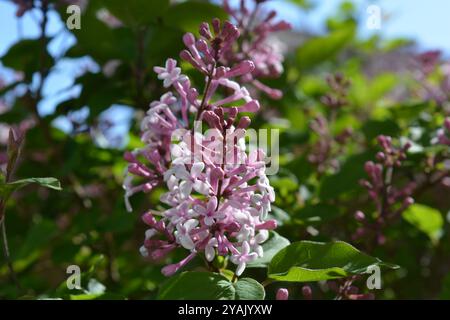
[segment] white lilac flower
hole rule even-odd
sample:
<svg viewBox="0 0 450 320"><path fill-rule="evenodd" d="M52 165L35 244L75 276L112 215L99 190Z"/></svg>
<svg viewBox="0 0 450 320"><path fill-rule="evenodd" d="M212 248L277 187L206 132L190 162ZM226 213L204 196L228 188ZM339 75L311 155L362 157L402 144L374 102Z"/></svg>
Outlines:
<svg viewBox="0 0 450 320"><path fill-rule="evenodd" d="M253 261L258 257L257 253L253 252L250 252L250 246L247 241L243 241L241 248L241 251L231 256L231 261L236 264L238 265L236 271L236 275L239 276L242 274L246 267L246 264Z"/></svg>

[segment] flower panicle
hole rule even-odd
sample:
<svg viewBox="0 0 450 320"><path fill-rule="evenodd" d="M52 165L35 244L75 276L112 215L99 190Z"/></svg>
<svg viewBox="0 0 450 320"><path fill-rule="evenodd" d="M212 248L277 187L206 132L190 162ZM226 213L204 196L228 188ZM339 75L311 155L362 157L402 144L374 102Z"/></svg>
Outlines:
<svg viewBox="0 0 450 320"><path fill-rule="evenodd" d="M262 10L262 4L266 1L257 0L245 1L241 1L239 6L233 7L228 0L224 0L224 10L231 16L242 36L241 41L238 45L238 50L235 50L231 47L224 53L223 60L229 63L249 59L253 61L255 65L254 70L250 73L241 76L242 81L252 84L253 90L262 92L272 99L280 99L283 95L282 91L265 85L261 80L268 78L278 78L283 72L284 51L286 50L282 43L273 37L273 33L290 30L292 27L289 23L283 20L276 20L277 13L273 9L267 12ZM253 3L250 7L249 2Z"/></svg>
<svg viewBox="0 0 450 320"><path fill-rule="evenodd" d="M390 136L379 135L377 141L382 150L376 154L376 162L366 161L364 168L369 178L361 180L360 184L367 189L368 195L375 205L376 213L373 219L369 219L364 212L358 211L354 214L354 218L360 225L354 235L354 239L359 239L365 237L370 237L374 236L376 243L380 245L384 244L386 239L383 233L383 227L396 218L414 202L412 195L417 186L415 182L408 182L400 187L397 187L394 181L394 169L402 166L403 162L407 157L407 152L411 145L408 141L401 147L395 147Z"/></svg>
<svg viewBox="0 0 450 320"><path fill-rule="evenodd" d="M205 79L205 85L201 92L195 88L174 59L167 59L165 65L153 69L167 90L160 99L151 103L148 111L141 124L143 148L124 155L128 163L127 174L124 184L127 208L132 210L128 198L137 192L149 192L159 185L165 185L168 191L159 198L165 207L163 211L150 210L143 215L143 221L148 227L143 245L140 250L142 255L153 261L161 261L176 248L183 248L190 253L181 261L164 267L161 272L169 277L185 266L196 256L201 255L210 265L217 256L223 256L236 265L235 276L240 276L248 265L264 254L262 244L269 238L269 231L277 227L276 221L267 218L276 195L265 173L265 153L259 149L247 152L245 146L245 133L251 122L249 117L240 113L259 111L259 103L239 81L256 70L253 61L245 59L227 65L224 57L235 44L240 34L239 28L229 22L214 19L211 24L204 23L200 24L199 39L189 32L184 35L183 40L186 48L180 54L180 58L192 65ZM208 131L196 130L202 125L207 125Z"/></svg>

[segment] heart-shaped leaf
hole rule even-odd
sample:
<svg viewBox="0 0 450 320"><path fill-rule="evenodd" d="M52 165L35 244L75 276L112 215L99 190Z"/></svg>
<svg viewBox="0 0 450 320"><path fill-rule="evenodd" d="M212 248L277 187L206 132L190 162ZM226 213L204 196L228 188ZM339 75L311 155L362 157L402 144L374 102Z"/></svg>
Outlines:
<svg viewBox="0 0 450 320"><path fill-rule="evenodd" d="M253 279L249 278L242 278L233 285L235 289L235 300L263 300L265 296L265 292L264 288L260 283Z"/></svg>
<svg viewBox="0 0 450 320"><path fill-rule="evenodd" d="M255 280L250 278L242 278L234 284L224 276L216 273L204 272L191 272L187 271L179 274L173 277L163 284L157 297L160 300L263 300L265 296L265 291L263 286Z"/></svg>
<svg viewBox="0 0 450 320"><path fill-rule="evenodd" d="M374 266L385 266L391 268L398 268L398 266L385 263L378 259L365 254L361 252L349 244L339 241L327 243L323 243L307 241L301 241L293 243L282 250L273 258L269 265L268 272L269 278L280 281L297 282L320 281L345 277L356 274L362 274L366 273Z"/></svg>
<svg viewBox="0 0 450 320"><path fill-rule="evenodd" d="M230 281L225 277L218 274L206 272L184 272L173 277L163 284L160 290L157 298L160 300L233 300L235 296L235 289Z"/></svg>
<svg viewBox="0 0 450 320"><path fill-rule="evenodd" d="M439 211L433 208L420 204L412 204L403 214L403 218L407 221L413 225L418 229L428 235L431 240L436 241L439 239L442 234L442 228L444 223L444 219Z"/></svg>

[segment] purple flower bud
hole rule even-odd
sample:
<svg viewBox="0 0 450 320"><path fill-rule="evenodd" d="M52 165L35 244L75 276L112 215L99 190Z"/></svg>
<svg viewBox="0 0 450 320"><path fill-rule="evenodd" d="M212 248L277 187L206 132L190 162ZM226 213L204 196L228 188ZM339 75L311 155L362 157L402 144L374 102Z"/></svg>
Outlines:
<svg viewBox="0 0 450 320"><path fill-rule="evenodd" d="M448 131L450 132L450 117L447 117L444 122L444 126L447 130Z"/></svg>
<svg viewBox="0 0 450 320"><path fill-rule="evenodd" d="M407 141L409 142L406 142L403 148L405 151L406 151L411 148L412 145L411 142Z"/></svg>
<svg viewBox="0 0 450 320"><path fill-rule="evenodd" d="M414 204L415 201L414 200L412 197L407 197L404 201L404 205L406 206L410 206L410 205Z"/></svg>
<svg viewBox="0 0 450 320"><path fill-rule="evenodd" d="M377 243L380 245L384 245L386 242L386 238L383 234L379 234L377 237Z"/></svg>
<svg viewBox="0 0 450 320"><path fill-rule="evenodd" d="M271 27L270 29L272 32L283 31L292 29L292 28L291 24L285 21L280 21Z"/></svg>
<svg viewBox="0 0 450 320"><path fill-rule="evenodd" d="M241 107L239 107L240 111L245 112L256 112L259 110L260 106L258 101L257 100L253 100L246 103L246 104Z"/></svg>
<svg viewBox="0 0 450 320"><path fill-rule="evenodd" d="M207 63L212 64L216 61L215 60L211 51L208 45L205 40L201 39L196 42L196 46L201 53L202 53L204 58Z"/></svg>
<svg viewBox="0 0 450 320"><path fill-rule="evenodd" d="M385 154L382 152L378 152L376 156L376 159L379 161L384 161L386 158Z"/></svg>
<svg viewBox="0 0 450 320"><path fill-rule="evenodd" d="M150 212L148 212L144 214L143 213L142 218L143 222L148 225L152 227L155 227L157 223L157 221L154 217Z"/></svg>
<svg viewBox="0 0 450 320"><path fill-rule="evenodd" d="M357 221L362 222L365 220L365 214L361 211L357 211L354 216Z"/></svg>
<svg viewBox="0 0 450 320"><path fill-rule="evenodd" d="M269 230L273 230L277 228L277 221L272 219L265 222L256 226L256 229L259 230L265 230L263 229Z"/></svg>
<svg viewBox="0 0 450 320"><path fill-rule="evenodd" d="M166 276L168 277L171 276L176 273L176 272L187 264L195 257L196 253L194 252L193 252L184 259L179 262L174 264L168 265L162 268L161 272Z"/></svg>
<svg viewBox="0 0 450 320"><path fill-rule="evenodd" d="M135 162L137 161L135 156L130 152L128 152L128 151L124 153L124 160L128 162Z"/></svg>
<svg viewBox="0 0 450 320"><path fill-rule="evenodd" d="M289 296L289 291L285 288L279 288L276 294L276 300L288 300Z"/></svg>
<svg viewBox="0 0 450 320"><path fill-rule="evenodd" d="M234 122L234 120L238 113L238 108L235 107L231 107L229 110L228 115L229 115L229 119L231 118Z"/></svg>
<svg viewBox="0 0 450 320"><path fill-rule="evenodd" d="M225 76L230 78L231 77L235 77L250 73L255 69L255 66L253 62L249 60L244 60L237 65L232 68L228 71L226 72Z"/></svg>
<svg viewBox="0 0 450 320"><path fill-rule="evenodd" d="M229 232L236 232L240 230L241 226L237 222L233 222L229 224L228 223L227 227L226 227Z"/></svg>
<svg viewBox="0 0 450 320"><path fill-rule="evenodd" d="M366 172L370 175L374 174L373 173L373 172L375 165L372 161L367 161L365 164L364 168Z"/></svg>
<svg viewBox="0 0 450 320"><path fill-rule="evenodd" d="M205 22L201 23L199 30L200 35L207 39L207 40L211 40L212 39L212 35L209 26L209 24Z"/></svg>
<svg viewBox="0 0 450 320"><path fill-rule="evenodd" d="M354 239L358 239L362 237L367 234L367 229L363 227L361 227L357 229L354 235Z"/></svg>
<svg viewBox="0 0 450 320"><path fill-rule="evenodd" d="M151 177L152 175L148 168L146 168L137 164L138 163L133 163L128 166L128 172L133 174L139 176L146 178Z"/></svg>
<svg viewBox="0 0 450 320"><path fill-rule="evenodd" d="M203 113L203 120L205 120L211 128L223 129L222 128L221 120L214 112L210 111L207 111Z"/></svg>
<svg viewBox="0 0 450 320"><path fill-rule="evenodd" d="M374 298L375 298L373 294L369 293L370 294L352 294L348 295L348 299L351 300L374 300Z"/></svg>
<svg viewBox="0 0 450 320"><path fill-rule="evenodd" d="M245 116L241 118L238 125L237 126L238 129L245 129L250 125L251 121L251 119L247 116Z"/></svg>
<svg viewBox="0 0 450 320"><path fill-rule="evenodd" d="M307 300L311 300L312 298L312 288L310 286L306 285L302 287L302 293L303 297Z"/></svg>
<svg viewBox="0 0 450 320"><path fill-rule="evenodd" d="M184 60L188 62L194 67L200 71L206 74L209 72L196 60L188 50L184 50L180 52L180 57Z"/></svg>
<svg viewBox="0 0 450 320"><path fill-rule="evenodd" d="M193 46L195 43L195 38L193 34L191 33L185 33L183 37L183 41L186 46L189 47Z"/></svg>
<svg viewBox="0 0 450 320"><path fill-rule="evenodd" d="M275 10L271 10L268 14L266 18L265 17L265 22L268 22L274 18L275 18L275 17L277 14Z"/></svg>
<svg viewBox="0 0 450 320"><path fill-rule="evenodd" d="M220 20L218 18L214 18L212 21L212 24L214 32L216 36L220 33Z"/></svg>

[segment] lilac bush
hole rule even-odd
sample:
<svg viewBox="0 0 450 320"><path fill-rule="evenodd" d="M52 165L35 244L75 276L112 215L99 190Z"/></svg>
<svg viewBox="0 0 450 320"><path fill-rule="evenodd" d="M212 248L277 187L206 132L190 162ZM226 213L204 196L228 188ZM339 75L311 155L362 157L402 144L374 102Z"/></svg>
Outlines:
<svg viewBox="0 0 450 320"><path fill-rule="evenodd" d="M293 28L281 17L293 18L295 11L314 14L313 1L268 2L263 0L217 1L134 0L130 1L9 0L1 2L2 15L16 17L19 39L13 43L6 41L0 57L0 230L4 267L0 269L0 298L71 299L275 299L279 300L449 298L450 225L448 221L450 177L450 69L445 52L436 50L420 53L403 39L388 39L374 31L373 37L360 39L360 28L365 28L365 4L344 4L328 15L321 33L304 27L308 21L298 20ZM69 288L66 267L76 264L82 273L80 287ZM36 184L52 189L61 189L56 178L35 178L36 174L58 177L65 189L58 193L31 186ZM71 75L72 81L54 81Z"/></svg>

